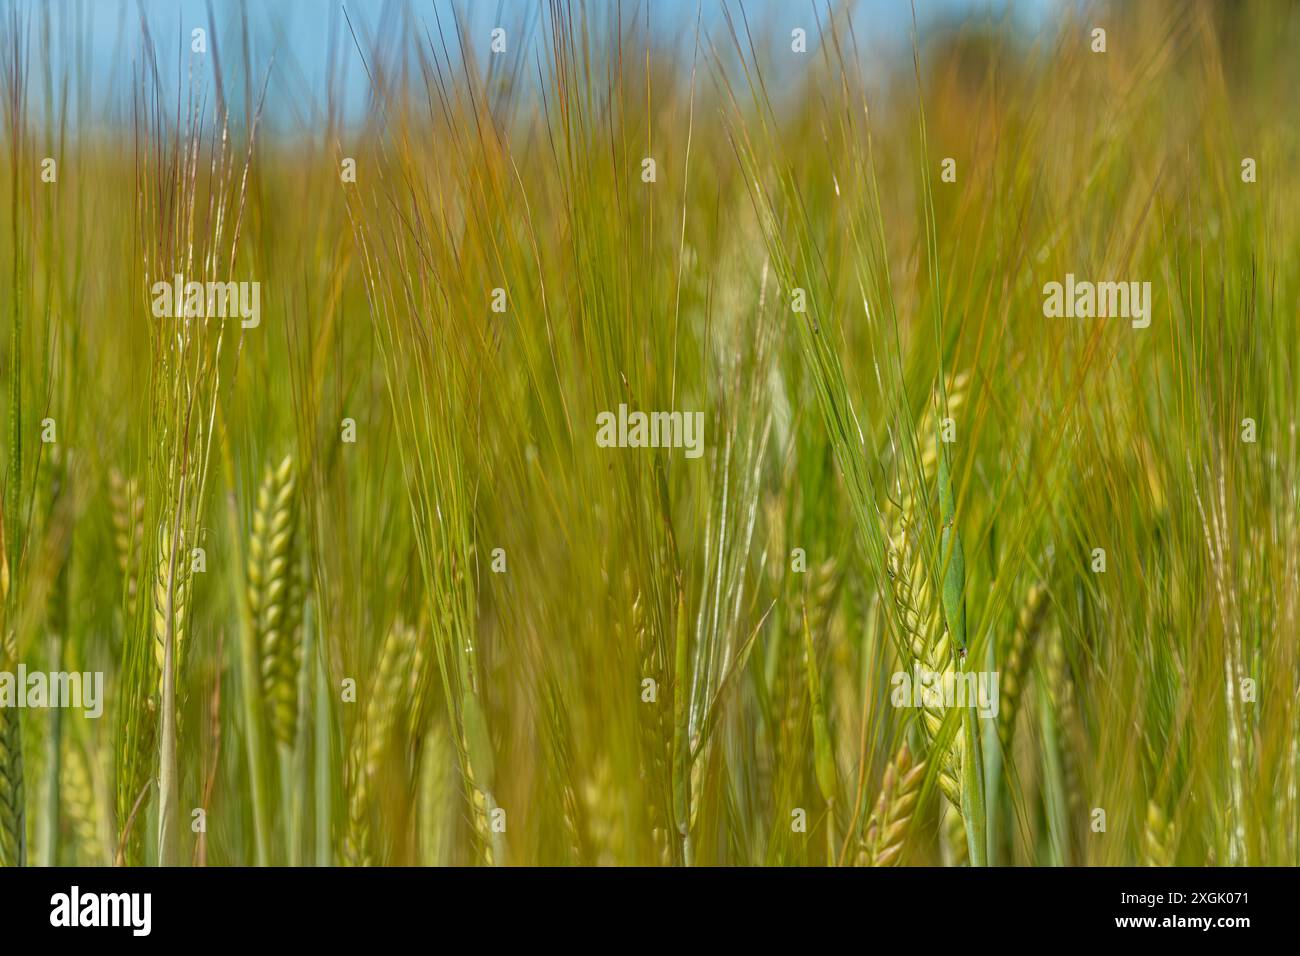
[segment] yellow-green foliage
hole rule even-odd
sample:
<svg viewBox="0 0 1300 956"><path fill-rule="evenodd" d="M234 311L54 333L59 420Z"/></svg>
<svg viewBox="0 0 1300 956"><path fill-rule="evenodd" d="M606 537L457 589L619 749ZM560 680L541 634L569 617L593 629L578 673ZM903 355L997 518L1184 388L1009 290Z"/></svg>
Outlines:
<svg viewBox="0 0 1300 956"><path fill-rule="evenodd" d="M1293 437L1300 352L1299 14L1283 3L1044 5L1033 31L947 3L896 56L859 45L875 7L773 5L808 29L806 53L748 3L658 4L620 19L618 4L503 4L510 45L494 54L475 14L434 22L414 5L347 4L355 29L331 5L341 69L312 84L257 9L219 4L206 55L156 30L103 81L52 52L78 48L91 18L47 4L0 20L0 386L0 668L68 666L104 674L105 717L89 731L71 709L58 722L0 709L0 863L660 865L1300 864L1297 660L1300 448ZM154 283L259 283L260 319L154 314ZM1150 320L1053 315L1044 297L1066 281L1151 283ZM699 413L703 441L630 448L597 441L599 419L623 414ZM992 715L943 698L901 707L893 686L919 668L958 679L999 672ZM1093 53L1089 29L1104 12L1109 49ZM208 809L205 834L187 825L193 807Z"/></svg>

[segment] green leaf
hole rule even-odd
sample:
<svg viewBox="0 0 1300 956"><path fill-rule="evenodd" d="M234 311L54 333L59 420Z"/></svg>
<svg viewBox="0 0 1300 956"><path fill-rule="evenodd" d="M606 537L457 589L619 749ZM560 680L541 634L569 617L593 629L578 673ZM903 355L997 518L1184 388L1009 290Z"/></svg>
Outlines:
<svg viewBox="0 0 1300 956"><path fill-rule="evenodd" d="M468 687L463 695L462 716L466 745L471 766L478 786L486 792L494 790L494 761L492 747L485 716L476 696Z"/></svg>
<svg viewBox="0 0 1300 956"><path fill-rule="evenodd" d="M827 716L811 633L805 608L802 615L806 673L811 701L816 775L820 790L827 803L832 803L836 793L836 769Z"/></svg>

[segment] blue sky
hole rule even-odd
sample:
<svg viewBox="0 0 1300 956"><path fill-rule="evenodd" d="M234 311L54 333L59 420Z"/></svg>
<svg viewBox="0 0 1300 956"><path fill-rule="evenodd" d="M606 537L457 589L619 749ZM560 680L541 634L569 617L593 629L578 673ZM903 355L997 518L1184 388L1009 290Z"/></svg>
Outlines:
<svg viewBox="0 0 1300 956"><path fill-rule="evenodd" d="M466 44L485 60L493 26L503 26L522 43L539 41L537 21L545 0L405 0L209 0L221 54L229 71L241 52L238 41L241 12L247 11L253 70L259 78L274 57L268 95L269 117L275 126L292 128L312 121L313 107L323 100L332 42L342 65L344 116L353 122L366 114L368 84L343 15L344 9L359 35L373 34L386 19L405 9L419 26L436 37L439 20L453 50L458 17L464 25ZM209 26L208 0L18 0L15 5L33 33L32 50L39 49L37 10L43 5L51 11L52 47L50 65L55 76L75 57L73 39L86 43L95 117L102 121L120 120L141 58L140 17L144 18L159 50L169 52L158 63L165 89L175 89L186 63L191 29ZM690 42L698 10L705 30L722 27L722 0L623 0L623 18L649 19L650 27L662 41ZM862 0L855 6L854 25L859 41L881 56L906 50L912 21L909 0ZM915 0L919 25L966 16L1003 16L1009 6L1017 22L1033 30L1056 4L1051 0ZM816 42L816 8L824 13L826 0L815 5L809 0L743 0L744 9L754 33L787 43L791 27L807 28L810 45ZM616 8L614 0L588 0L587 7L608 14ZM33 95L40 101L39 82L33 77ZM532 31L519 30L525 19L532 23ZM730 0L734 11L741 0Z"/></svg>

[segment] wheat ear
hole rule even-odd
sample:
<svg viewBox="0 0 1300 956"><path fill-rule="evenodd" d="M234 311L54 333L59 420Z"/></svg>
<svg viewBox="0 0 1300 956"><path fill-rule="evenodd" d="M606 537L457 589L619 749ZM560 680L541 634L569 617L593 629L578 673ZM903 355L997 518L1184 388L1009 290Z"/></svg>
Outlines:
<svg viewBox="0 0 1300 956"><path fill-rule="evenodd" d="M1169 867L1174 864L1176 843L1176 833L1174 821L1167 819L1164 812L1154 799L1148 802L1143 843L1143 865L1153 867Z"/></svg>
<svg viewBox="0 0 1300 956"><path fill-rule="evenodd" d="M117 468L111 468L109 475L109 494L115 556L126 583L127 615L130 620L134 618L139 587L136 559L144 537L144 501L137 478L126 479Z"/></svg>
<svg viewBox="0 0 1300 956"><path fill-rule="evenodd" d="M107 863L104 834L104 819L97 796L91 769L81 744L68 736L62 739L63 752L61 789L63 810L72 834L76 861L81 864L100 865Z"/></svg>
<svg viewBox="0 0 1300 956"><path fill-rule="evenodd" d="M21 865L25 864L26 833L24 785L21 740L20 710L15 707L2 707L0 711L0 866ZM5 537L5 524L0 511L0 590L4 591L0 597L7 605L9 600L10 576ZM12 631L0 632L0 668L8 669L16 656L16 639Z"/></svg>
<svg viewBox="0 0 1300 956"><path fill-rule="evenodd" d="M346 863L355 866L373 865L376 856L370 830L370 811L375 795L373 790L389 748L390 741L401 717L401 696L392 690L404 684L415 631L398 622L387 634L380 650L378 667L369 689L357 738L352 749L349 768L350 780L347 829L344 838L343 856Z"/></svg>
<svg viewBox="0 0 1300 956"><path fill-rule="evenodd" d="M21 731L19 711L16 707L0 708L0 866L21 865L25 862L26 832L23 767L21 751Z"/></svg>
<svg viewBox="0 0 1300 956"><path fill-rule="evenodd" d="M262 693L273 735L280 744L291 747L296 736L297 714L297 688L301 657L301 634L298 627L297 603L298 589L294 548L296 536L295 476L293 458L287 455L277 467L268 467L258 492L248 553L247 585L249 605L259 652Z"/></svg>
<svg viewBox="0 0 1300 956"><path fill-rule="evenodd" d="M168 610L170 606L173 643L173 673L177 676L181 673L187 621L190 561L183 535L179 539L176 560L172 561L173 535L165 521L159 531L157 570L154 586L154 611L153 618L154 646L158 677L157 689L159 700L162 695L165 664L165 643L169 623Z"/></svg>
<svg viewBox="0 0 1300 956"><path fill-rule="evenodd" d="M907 839L918 805L926 768L926 761L913 764L910 750L905 742L885 769L878 798L859 847L858 865L879 867L895 865L901 860Z"/></svg>
<svg viewBox="0 0 1300 956"><path fill-rule="evenodd" d="M1019 612L1000 677L1001 704L999 710L998 732L1004 754L1009 752L1014 732L1021 698L1028 673L1036 638L1040 630L1047 608L1047 590L1042 584L1033 584Z"/></svg>

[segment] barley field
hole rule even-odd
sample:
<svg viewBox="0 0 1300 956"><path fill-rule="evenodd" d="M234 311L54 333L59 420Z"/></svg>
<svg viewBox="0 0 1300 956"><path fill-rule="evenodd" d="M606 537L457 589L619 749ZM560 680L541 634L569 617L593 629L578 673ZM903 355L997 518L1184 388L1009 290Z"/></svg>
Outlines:
<svg viewBox="0 0 1300 956"><path fill-rule="evenodd" d="M126 4L106 35L96 3L0 3L0 472L0 865L1228 866L1300 863L1300 376L1300 6L1289 2L995 3L684 2L319 2L317 32L274 31L254 5Z"/></svg>

